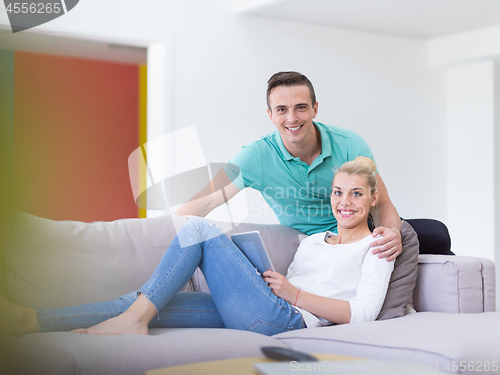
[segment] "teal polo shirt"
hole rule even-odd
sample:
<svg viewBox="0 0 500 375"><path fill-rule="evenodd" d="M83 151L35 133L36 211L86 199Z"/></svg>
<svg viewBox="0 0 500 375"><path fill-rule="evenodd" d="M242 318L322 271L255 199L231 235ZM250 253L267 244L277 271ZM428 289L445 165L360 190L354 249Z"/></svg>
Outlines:
<svg viewBox="0 0 500 375"><path fill-rule="evenodd" d="M337 127L314 122L321 135L321 153L310 166L299 158L291 155L284 145L278 130L273 131L259 140L245 145L229 162L225 170L236 186L241 190L247 187L259 190L282 224L292 227L308 235L329 230L336 232L337 225L330 202L331 189L334 172L345 162L353 160L359 156L364 156L374 159L371 150L365 141L358 135L352 131Z"/></svg>

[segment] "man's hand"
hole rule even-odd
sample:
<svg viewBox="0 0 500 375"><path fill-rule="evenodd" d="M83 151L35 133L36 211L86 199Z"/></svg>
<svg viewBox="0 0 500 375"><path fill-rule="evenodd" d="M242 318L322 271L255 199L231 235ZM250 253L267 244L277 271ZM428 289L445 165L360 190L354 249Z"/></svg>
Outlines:
<svg viewBox="0 0 500 375"><path fill-rule="evenodd" d="M378 254L378 258L384 258L385 256L387 261L391 261L401 254L402 250L401 234L398 230L384 227L376 227L373 232L373 237L380 235L384 237L376 240L369 245L372 247L378 247L372 250L372 254Z"/></svg>
<svg viewBox="0 0 500 375"><path fill-rule="evenodd" d="M263 278L269 285L269 286L275 295L285 300L291 304L293 304L297 295L298 289L289 282L286 277L276 272L272 271L267 271L263 273Z"/></svg>

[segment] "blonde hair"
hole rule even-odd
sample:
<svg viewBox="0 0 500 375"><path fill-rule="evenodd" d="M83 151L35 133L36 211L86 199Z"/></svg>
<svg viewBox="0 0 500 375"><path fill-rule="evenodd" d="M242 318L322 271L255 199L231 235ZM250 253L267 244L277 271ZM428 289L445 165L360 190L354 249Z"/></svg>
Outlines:
<svg viewBox="0 0 500 375"><path fill-rule="evenodd" d="M335 173L334 178L339 173L343 173L361 175L366 177L371 194L374 194L378 189L377 184L376 173L376 166L375 162L371 159L363 156L358 156L355 160L344 163Z"/></svg>

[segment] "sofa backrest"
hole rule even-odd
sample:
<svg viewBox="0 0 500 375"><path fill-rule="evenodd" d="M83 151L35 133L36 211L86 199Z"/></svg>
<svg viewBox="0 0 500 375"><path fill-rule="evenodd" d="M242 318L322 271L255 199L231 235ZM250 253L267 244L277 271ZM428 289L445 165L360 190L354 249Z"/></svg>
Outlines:
<svg viewBox="0 0 500 375"><path fill-rule="evenodd" d="M179 228L189 219L185 217L167 216L143 219L124 219L111 222L99 222L87 223L75 221L55 221L38 217L24 213L16 212L11 218L10 228L7 240L3 245L2 258L6 283L5 297L19 304L41 308L48 308L95 302L116 298L126 293L139 289L149 278ZM235 227L228 223L216 223L229 235L246 231L259 230L278 272L285 274L299 244L300 231L281 225L240 224ZM183 290L193 290L188 285Z"/></svg>
<svg viewBox="0 0 500 375"><path fill-rule="evenodd" d="M6 283L5 294L7 298L22 305L43 308L67 306L113 299L140 288L149 278L179 228L188 218L184 217L166 216L144 219L124 219L111 222L98 222L88 223L73 221L54 221L23 213L16 213L12 216L7 245L2 254ZM285 274L304 235L295 229L282 225L242 223L234 227L231 223L214 222L228 235L255 230L260 232L277 272ZM410 262L414 262L415 270L410 271L407 266L398 277L397 264L390 283L388 295L379 318L389 318L403 315L407 302L411 297L416 271L416 251L418 254L418 240ZM191 283L195 290L209 291L199 269L193 276ZM410 226L407 233L415 235ZM399 256L401 262L407 256ZM183 290L192 290L189 285Z"/></svg>
<svg viewBox="0 0 500 375"><path fill-rule="evenodd" d="M126 293L139 289L149 278L175 234L175 222L179 226L187 218L166 216L146 219L126 219L109 222L98 222L88 223L73 221L54 221L18 212L12 215L8 240L2 251L2 262L4 266L6 285L5 295L9 299L22 305L43 308L59 307L101 301L118 297Z"/></svg>

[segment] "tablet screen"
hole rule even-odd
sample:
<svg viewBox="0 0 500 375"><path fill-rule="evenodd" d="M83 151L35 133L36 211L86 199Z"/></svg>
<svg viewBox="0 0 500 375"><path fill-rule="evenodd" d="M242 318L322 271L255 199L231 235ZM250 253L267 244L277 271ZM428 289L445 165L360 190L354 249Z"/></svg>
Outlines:
<svg viewBox="0 0 500 375"><path fill-rule="evenodd" d="M243 233L232 235L231 238L236 245L250 261L257 270L261 273L265 272L267 270L274 270L274 266L273 266L263 242L262 241L260 234L258 231Z"/></svg>

